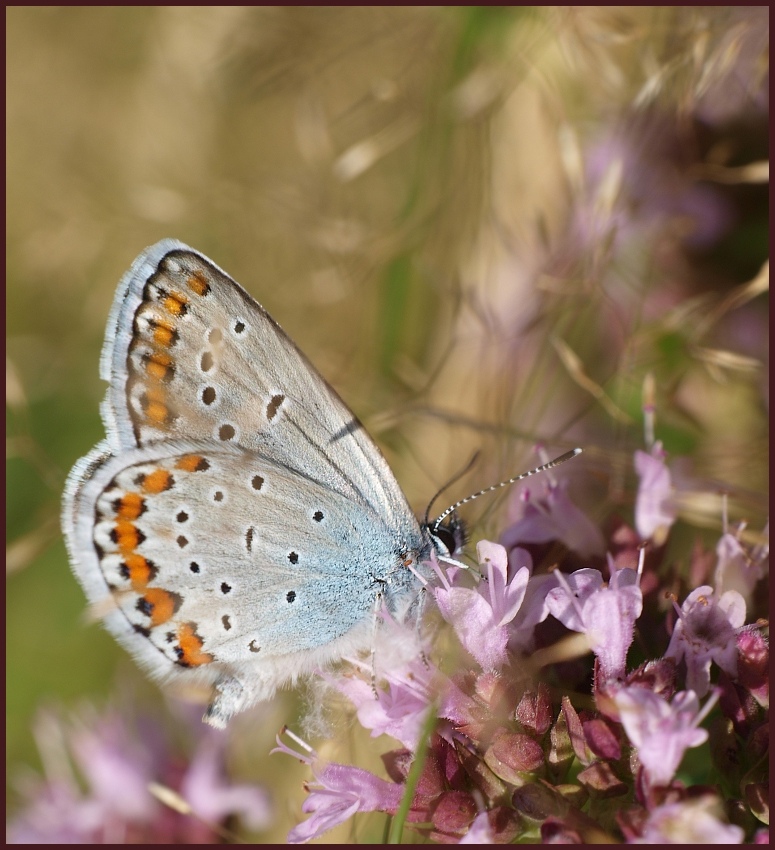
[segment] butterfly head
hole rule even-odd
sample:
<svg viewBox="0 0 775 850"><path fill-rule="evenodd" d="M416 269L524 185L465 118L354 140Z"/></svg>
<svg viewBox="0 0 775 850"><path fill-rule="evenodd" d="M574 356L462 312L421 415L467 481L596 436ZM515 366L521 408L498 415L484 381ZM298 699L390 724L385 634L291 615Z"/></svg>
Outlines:
<svg viewBox="0 0 775 850"><path fill-rule="evenodd" d="M436 554L443 557L453 556L461 552L468 540L467 529L463 520L458 516L456 512L452 512L449 516L442 520L436 520L426 523L426 527L431 538Z"/></svg>

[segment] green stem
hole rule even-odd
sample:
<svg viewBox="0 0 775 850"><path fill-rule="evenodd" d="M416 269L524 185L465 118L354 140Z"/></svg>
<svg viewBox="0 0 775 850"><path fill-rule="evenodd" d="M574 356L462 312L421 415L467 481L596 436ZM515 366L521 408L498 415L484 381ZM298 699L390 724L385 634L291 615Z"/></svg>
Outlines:
<svg viewBox="0 0 775 850"><path fill-rule="evenodd" d="M424 767L430 747L430 741L437 722L436 705L432 704L429 708L429 712L422 728L417 750L411 768L407 777L405 791L399 807L392 821L387 841L388 844L401 844L403 828L414 798L415 791Z"/></svg>

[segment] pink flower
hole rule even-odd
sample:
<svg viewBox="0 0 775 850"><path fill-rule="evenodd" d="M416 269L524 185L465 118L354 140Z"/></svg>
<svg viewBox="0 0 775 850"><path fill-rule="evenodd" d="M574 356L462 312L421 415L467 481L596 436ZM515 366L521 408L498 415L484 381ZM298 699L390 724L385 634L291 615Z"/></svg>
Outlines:
<svg viewBox="0 0 775 850"><path fill-rule="evenodd" d="M701 586L690 593L680 610L676 607L679 615L665 657L672 658L678 663L683 657L687 670L686 688L694 691L701 697L708 692L710 685L710 668L712 660L733 678L737 675L737 653L736 632L745 623L746 607L744 599L737 591L729 590L717 598L711 586Z"/></svg>
<svg viewBox="0 0 775 850"><path fill-rule="evenodd" d="M223 743L223 732L204 726L203 738L181 783L181 795L191 807L196 816L210 823L219 823L229 816L236 814L249 829L256 831L266 828L271 821L271 810L268 796L264 790L249 784L229 784L224 776Z"/></svg>
<svg viewBox="0 0 775 850"><path fill-rule="evenodd" d="M546 609L569 629L586 634L592 650L598 658L602 675L605 680L619 678L624 676L627 652L634 636L634 625L642 610L642 595L639 585L638 573L631 569L613 570L613 565L609 562L613 571L607 587L600 572L592 569L579 570L566 577L560 571L554 571L559 585L549 591L546 598Z"/></svg>
<svg viewBox="0 0 775 850"><path fill-rule="evenodd" d="M635 505L635 526L642 539L652 539L656 546L663 545L669 530L676 518L671 475L665 463L665 456L661 442L656 442L648 454L642 451L635 451L635 468L640 480Z"/></svg>
<svg viewBox="0 0 775 850"><path fill-rule="evenodd" d="M484 811L479 813L469 827L467 833L460 839L459 844L490 844L494 843L494 839L492 830L490 826L488 813Z"/></svg>
<svg viewBox="0 0 775 850"><path fill-rule="evenodd" d="M318 755L311 747L288 730L284 731L305 751L300 753L287 746L277 737L278 747L271 751L284 753L300 760L310 766L317 782L306 786L309 795L302 806L302 812L312 815L288 833L288 843L304 843L345 822L357 812L380 811L395 813L403 795L403 786L382 780L366 770L341 764L331 763L320 768Z"/></svg>
<svg viewBox="0 0 775 850"><path fill-rule="evenodd" d="M421 686L415 689L404 686L406 682L399 680L389 680L387 689L378 688L375 694L370 683L356 676L344 676L334 680L334 686L346 696L356 707L358 720L365 729L371 730L371 737L377 737L382 734L390 735L412 751L416 748L424 712L428 709L429 701L426 694L421 691Z"/></svg>
<svg viewBox="0 0 775 850"><path fill-rule="evenodd" d="M435 598L443 617L452 624L463 646L477 661L484 670L497 669L507 661L506 649L510 635L508 625L517 613L525 596L530 570L527 566L521 567L509 580L508 575L508 557L505 549L498 544L482 541L477 546L479 561L485 576L476 589L453 585L442 572L438 571L443 585L434 589Z"/></svg>
<svg viewBox="0 0 775 850"><path fill-rule="evenodd" d="M716 815L715 811L721 808L717 800L709 795L704 797L666 804L656 807L650 812L640 838L628 842L642 844L691 844L697 846L709 844L739 844L743 842L744 833L742 828L722 822Z"/></svg>
<svg viewBox="0 0 775 850"><path fill-rule="evenodd" d="M385 608L381 614L386 641L376 654L377 671L357 659L350 659L352 666L362 674L350 673L337 676L322 674L327 681L350 700L356 708L358 720L363 727L370 730L372 738L386 733L399 741L411 752L416 750L421 731L431 704L437 702L439 716L458 722L465 722L470 714L472 701L428 660L424 648L418 644L417 629L398 623Z"/></svg>
<svg viewBox="0 0 775 850"><path fill-rule="evenodd" d="M371 683L355 675L341 676L330 680L334 687L346 696L356 707L358 720L365 729L371 730L371 737L377 737L382 734L390 735L412 751L416 749L422 726L434 694L432 683L434 676L440 676L435 669L417 658L400 669L382 674L388 688L378 687L375 692Z"/></svg>
<svg viewBox="0 0 775 850"><path fill-rule="evenodd" d="M716 547L717 561L715 576L715 585L718 593L730 590L738 591L743 597L747 604L750 604L755 586L765 575L765 562L768 557L768 524L763 533L764 542L749 549L740 540L739 534L742 528L736 534L726 531L721 537Z"/></svg>
<svg viewBox="0 0 775 850"><path fill-rule="evenodd" d="M26 790L27 806L8 824L9 843L144 844L211 843L218 838L211 825L221 823L230 815L239 815L252 829L266 828L271 818L266 792L255 786L230 784L224 771L224 749L229 737L197 723L195 730L203 735L189 764L172 750L161 727L151 722L131 722L127 716L111 710L101 715L89 710L67 723L52 713L41 714L38 724L38 741L47 777L30 784ZM198 817L163 806L149 790L154 783L187 803Z"/></svg>
<svg viewBox="0 0 775 850"><path fill-rule="evenodd" d="M546 619L549 613L545 603L546 597L550 590L558 585L555 572L530 577L521 607L510 624L509 651L526 654L533 650L535 642L535 626ZM509 551L509 564L518 563L517 556L522 554L526 563L531 564L530 555L520 547Z"/></svg>
<svg viewBox="0 0 775 850"><path fill-rule="evenodd" d="M302 811L312 816L291 830L288 835L288 843L304 843L343 823L357 812L379 811L395 813L400 803L403 792L402 787L381 779L367 771L356 767L332 763L315 774L317 783L308 787L309 795L302 806Z"/></svg>
<svg viewBox="0 0 775 850"><path fill-rule="evenodd" d="M74 757L95 797L111 817L131 821L150 821L158 811L159 804L148 792L148 783L158 778L156 774L159 752L150 746L138 746L138 739L133 736L128 723L118 713L110 712L100 715L86 708L82 715L74 720L64 734L68 736Z"/></svg>
<svg viewBox="0 0 775 850"><path fill-rule="evenodd" d="M638 749L638 756L651 782L658 785L666 785L670 783L682 759L686 749L704 744L709 734L699 726L717 700L716 694L709 700L701 711L697 695L691 691L681 692L675 695L670 703L650 690L637 686L622 687L613 694L613 700L619 711L621 722L630 741Z"/></svg>
<svg viewBox="0 0 775 850"><path fill-rule="evenodd" d="M520 492L519 499L521 517L501 535L500 542L506 549L532 543L544 543L556 540L563 542L568 548L584 558L605 553L605 542L601 532L580 509L573 504L566 493L566 483L548 483L544 498L532 499L530 491L526 488Z"/></svg>
<svg viewBox="0 0 775 850"><path fill-rule="evenodd" d="M8 844L83 844L100 843L105 822L102 809L98 802L81 796L80 791L69 782L49 781L31 784L25 790L25 795L28 799L25 808L8 822L6 839ZM115 843L123 843L123 829L112 830L111 840Z"/></svg>

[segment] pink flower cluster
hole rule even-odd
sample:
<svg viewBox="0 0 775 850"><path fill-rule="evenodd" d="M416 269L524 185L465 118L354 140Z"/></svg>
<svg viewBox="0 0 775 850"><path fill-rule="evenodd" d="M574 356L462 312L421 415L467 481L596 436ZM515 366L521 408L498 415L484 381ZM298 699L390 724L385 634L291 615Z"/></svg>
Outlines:
<svg viewBox="0 0 775 850"><path fill-rule="evenodd" d="M37 738L46 777L29 777L20 789L25 804L8 825L7 843L42 844L186 844L217 843L222 839L221 826L228 819L238 818L247 829L258 832L268 827L274 816L267 792L258 786L230 782L226 769L226 736L198 722L198 712L182 719L194 741L190 757L184 757L158 722L111 708L101 714L87 707L69 720L51 711L40 712L37 725Z"/></svg>
<svg viewBox="0 0 775 850"><path fill-rule="evenodd" d="M768 699L767 644L756 625L745 626L746 604L739 592L703 585L687 593L682 606L665 598L656 573L663 548L646 545L645 536L657 532L664 542L675 517L671 479L664 453L659 446L649 454L639 452L634 463L641 482L635 511L639 534L619 523L607 544L602 534L570 501L560 483L549 483L543 497L520 496L520 514L498 543L482 541L477 547L481 579L476 583L468 570L435 564L438 581L428 591L460 644L460 665L450 672L433 664L427 640L417 646L417 629L383 617L390 647L405 646L404 657L381 670L375 694L369 667L327 680L353 703L359 723L374 736L389 735L402 746L383 755L387 780L352 765L324 764L309 746L292 735L301 754L280 741L278 749L306 761L316 777L302 811L309 817L289 833L290 843L307 842L362 811L397 815L406 794L411 794L403 823L434 841L445 843L500 843L518 840L571 843L608 839L642 843L683 842L688 835L696 843L739 843L766 819L766 739ZM731 760L739 790L734 808L722 809L720 788L677 779L686 750L709 745L708 720L721 732L726 749L709 746L713 767L727 769ZM413 764L424 754L426 759L412 791L406 791ZM564 553L550 571L537 571L548 551ZM661 650L644 659L644 648L661 643ZM595 564L564 572L581 559ZM429 739L422 736L430 718L434 727Z"/></svg>

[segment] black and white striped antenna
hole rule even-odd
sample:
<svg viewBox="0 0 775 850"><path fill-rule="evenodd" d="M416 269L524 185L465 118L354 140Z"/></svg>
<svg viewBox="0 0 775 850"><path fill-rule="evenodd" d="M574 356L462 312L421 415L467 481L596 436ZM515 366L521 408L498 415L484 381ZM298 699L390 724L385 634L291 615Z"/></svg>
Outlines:
<svg viewBox="0 0 775 850"><path fill-rule="evenodd" d="M582 452L582 448L575 448L558 457L529 471L485 488L458 501L446 509L434 520L428 526L432 534L438 534L441 523L458 508L486 494L520 481L536 474L556 467L576 456Z"/></svg>

